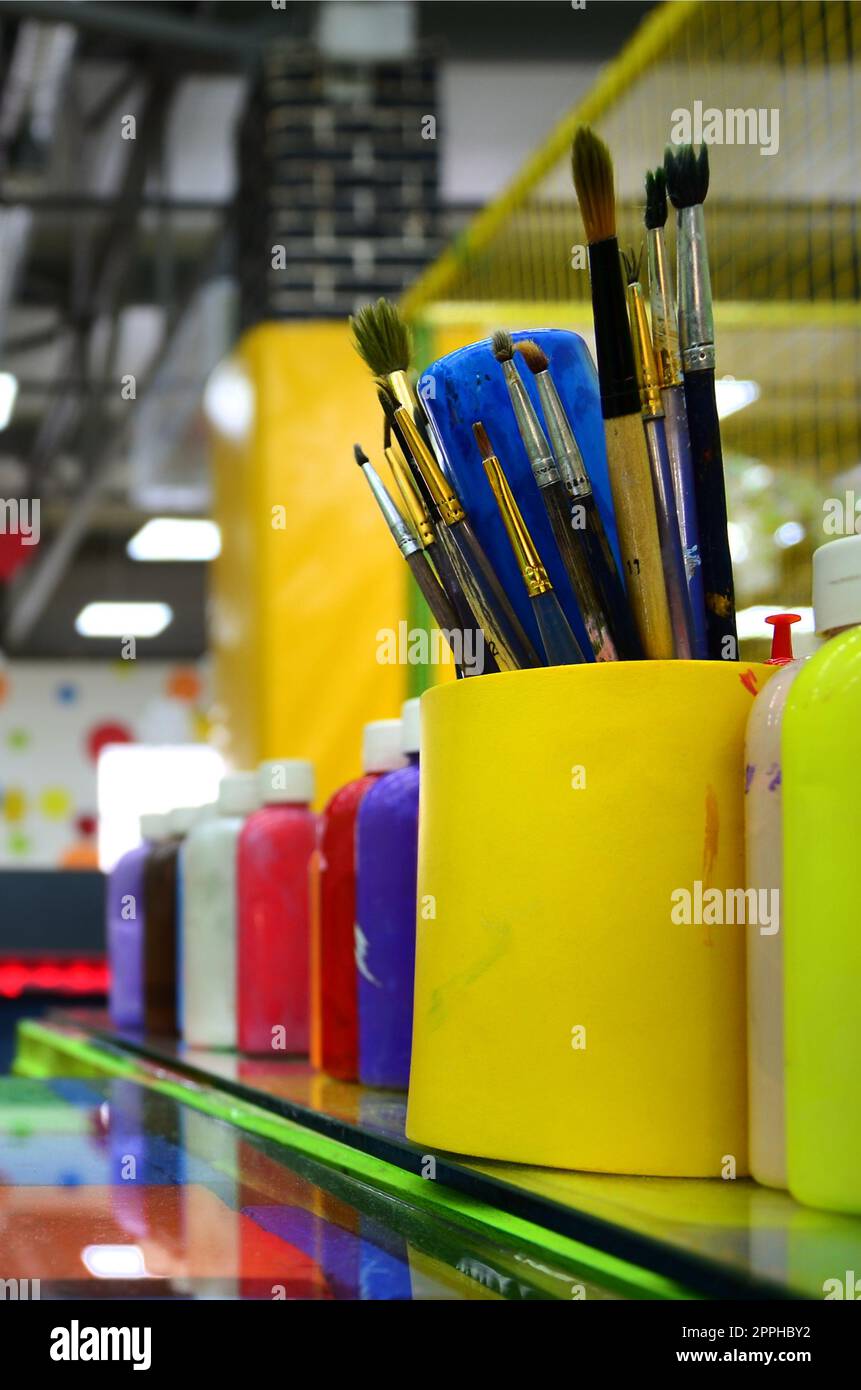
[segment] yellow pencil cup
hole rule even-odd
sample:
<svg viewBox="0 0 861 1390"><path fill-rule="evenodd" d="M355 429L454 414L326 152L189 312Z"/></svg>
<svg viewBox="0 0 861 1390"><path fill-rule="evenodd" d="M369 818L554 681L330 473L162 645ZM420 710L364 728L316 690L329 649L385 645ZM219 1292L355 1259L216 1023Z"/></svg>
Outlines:
<svg viewBox="0 0 861 1390"><path fill-rule="evenodd" d="M774 668L746 663L651 661L547 668L474 678L430 690L422 697L420 829L415 1004L407 1135L421 1145L494 1159L602 1172L667 1176L740 1176L746 1172L745 926L727 924L745 884L743 822L745 726L754 697Z"/></svg>

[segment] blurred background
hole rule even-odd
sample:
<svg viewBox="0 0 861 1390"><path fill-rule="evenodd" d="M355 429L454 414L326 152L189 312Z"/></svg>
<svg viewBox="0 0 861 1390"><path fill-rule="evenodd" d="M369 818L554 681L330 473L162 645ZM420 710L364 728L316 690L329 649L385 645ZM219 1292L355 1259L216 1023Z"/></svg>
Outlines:
<svg viewBox="0 0 861 1390"><path fill-rule="evenodd" d="M357 771L360 725L388 714L440 673L377 664L375 633L421 611L350 461L353 440L379 434L373 389L349 342L345 318L373 297L401 298L413 324L418 366L497 327L570 326L592 343L588 274L573 252L584 238L568 169L572 131L586 119L609 141L616 161L621 243L640 241L643 169L659 163L677 107L749 108L780 113L777 148L715 146L707 205L732 541L744 655L765 653L764 613L794 607L810 634L810 554L829 536L853 531L861 497L859 303L859 6L841 0L500 3L350 2L143 3L78 0L0 2L0 1002L0 1056L14 1016L62 997L95 998L105 989L100 876L136 839L138 813L211 800L222 769L280 755L314 758L321 798Z"/></svg>

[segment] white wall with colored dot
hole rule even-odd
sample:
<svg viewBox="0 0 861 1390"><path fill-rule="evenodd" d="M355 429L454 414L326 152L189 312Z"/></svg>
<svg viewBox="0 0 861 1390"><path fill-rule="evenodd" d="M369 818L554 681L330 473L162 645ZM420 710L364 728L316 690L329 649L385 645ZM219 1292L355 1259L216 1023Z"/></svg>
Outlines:
<svg viewBox="0 0 861 1390"><path fill-rule="evenodd" d="M101 749L118 744L177 745L207 742L209 730L209 683L205 666L134 661L64 663L11 661L0 664L0 868L98 867L97 763Z"/></svg>

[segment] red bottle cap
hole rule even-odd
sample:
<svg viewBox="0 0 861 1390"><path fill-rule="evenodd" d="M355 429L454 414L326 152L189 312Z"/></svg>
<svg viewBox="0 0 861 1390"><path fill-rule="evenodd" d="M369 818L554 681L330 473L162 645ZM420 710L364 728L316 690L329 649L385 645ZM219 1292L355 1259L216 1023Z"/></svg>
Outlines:
<svg viewBox="0 0 861 1390"><path fill-rule="evenodd" d="M788 664L794 659L792 650L791 629L792 624L801 620L801 615L794 613L781 613L765 617L765 621L773 627L772 647L770 657L765 664L782 665Z"/></svg>

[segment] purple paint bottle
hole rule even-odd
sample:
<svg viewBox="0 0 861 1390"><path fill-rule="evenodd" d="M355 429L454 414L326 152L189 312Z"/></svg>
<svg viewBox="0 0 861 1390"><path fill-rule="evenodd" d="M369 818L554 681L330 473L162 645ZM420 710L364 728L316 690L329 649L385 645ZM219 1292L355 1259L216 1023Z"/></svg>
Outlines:
<svg viewBox="0 0 861 1390"><path fill-rule="evenodd" d="M356 961L358 984L359 1041L359 1079L364 1084L405 1089L408 1085L411 1046L415 953L419 785L419 699L405 702L402 712L402 748L408 766L383 775L362 799L357 820L356 867Z"/></svg>
<svg viewBox="0 0 861 1390"><path fill-rule="evenodd" d="M109 875L106 894L107 926L106 934L110 973L109 1009L112 1022L119 1028L142 1030L144 1025L143 945L144 939L144 897L143 880L145 863L154 842L166 833L166 817L159 815L142 815L140 822L142 843L124 854L118 861Z"/></svg>

